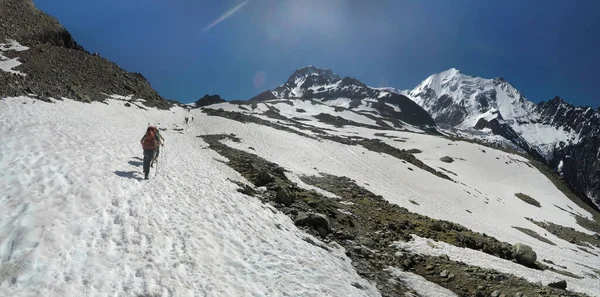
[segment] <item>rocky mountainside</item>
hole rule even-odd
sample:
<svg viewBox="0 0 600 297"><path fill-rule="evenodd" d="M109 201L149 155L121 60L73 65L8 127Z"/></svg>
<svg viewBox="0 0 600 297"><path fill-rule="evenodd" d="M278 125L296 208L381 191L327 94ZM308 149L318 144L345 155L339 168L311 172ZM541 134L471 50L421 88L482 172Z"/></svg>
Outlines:
<svg viewBox="0 0 600 297"><path fill-rule="evenodd" d="M579 142L575 143L566 143L562 142L554 148L553 152L554 158L549 160L550 165L557 169L562 176L577 189L581 190L588 197L594 200L597 205L600 205L600 109L595 110L590 107L577 107L564 101L563 99L557 97L547 102L541 102L537 109L541 116L540 119L543 124L563 129L567 131L572 131L578 134L580 138Z"/></svg>
<svg viewBox="0 0 600 297"><path fill-rule="evenodd" d="M308 66L296 70L285 83L271 91L264 92L251 99L252 102L276 99L291 99L295 98L343 102L346 107L352 110L373 109L380 115L384 117L402 121L409 124L419 126L435 126L434 122L430 115L422 108L404 95L393 92L389 90L370 87L352 77L341 77L331 70L318 68L314 66Z"/></svg>
<svg viewBox="0 0 600 297"><path fill-rule="evenodd" d="M103 58L96 54L91 54L83 49L57 20L37 9L31 0L0 0L0 44L0 62L14 61L13 71L0 71L0 97L36 94L38 99L47 100L51 98L59 100L64 97L87 102L104 100L110 95L133 96L131 97L145 99L144 105L167 108L173 104L162 98L141 74L127 72L114 63ZM6 45L12 41L25 46L19 52Z"/></svg>
<svg viewBox="0 0 600 297"><path fill-rule="evenodd" d="M600 205L599 168L599 141L598 137L600 112L589 107L576 107L557 97L550 101L537 104L530 101L512 85L502 78L488 79L461 74L457 69L450 69L429 77L412 90L402 92L412 99L430 113L438 125L456 129L481 138L496 142L499 136L505 140L505 144L515 146L552 165L576 189Z"/></svg>

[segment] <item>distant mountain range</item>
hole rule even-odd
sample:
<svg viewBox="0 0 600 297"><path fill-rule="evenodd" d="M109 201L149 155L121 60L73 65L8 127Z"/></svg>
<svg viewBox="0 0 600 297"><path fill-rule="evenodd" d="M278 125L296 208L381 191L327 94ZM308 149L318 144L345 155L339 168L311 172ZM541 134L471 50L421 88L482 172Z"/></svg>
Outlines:
<svg viewBox="0 0 600 297"><path fill-rule="evenodd" d="M518 147L549 164L574 187L600 205L600 140L599 136L600 124L600 109L595 110L590 107L576 107L557 96L549 101L536 104L532 102L503 78L487 79L465 75L453 68L443 72L429 76L413 90L405 91L406 95L428 111L440 127L449 127L491 142L496 142L499 135L507 142Z"/></svg>
<svg viewBox="0 0 600 297"><path fill-rule="evenodd" d="M308 66L296 70L284 84L253 97L251 101L257 102L276 99L290 99L294 98L346 102L348 109L358 111L367 107L372 108L381 116L398 120L416 126L435 124L438 131L514 148L527 153L548 164L576 189L600 205L600 109L573 106L559 97L537 104L530 101L502 77L491 79L469 76L461 73L456 69L450 69L430 76L412 90L400 90L393 88L378 88L370 87L352 77L342 77L328 69Z"/></svg>

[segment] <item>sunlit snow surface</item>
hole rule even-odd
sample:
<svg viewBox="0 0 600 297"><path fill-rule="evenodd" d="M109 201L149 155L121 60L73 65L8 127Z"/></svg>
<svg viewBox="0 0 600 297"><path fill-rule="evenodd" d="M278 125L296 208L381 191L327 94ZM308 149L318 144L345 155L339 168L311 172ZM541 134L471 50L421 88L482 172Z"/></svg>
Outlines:
<svg viewBox="0 0 600 297"><path fill-rule="evenodd" d="M316 121L311 115L333 107L308 104L304 113L291 113L299 106L282 103L258 104L255 110L246 104L247 113L293 128L289 123L261 115L271 104L285 114L307 118L305 122L335 135L377 138L397 148L423 150L416 157L435 169L444 168L455 182L444 180L388 155L375 153L358 146L349 146L325 140L315 140L265 126L209 116L197 109L188 112L181 108L162 111L123 106L131 97L113 96L108 105L100 103L85 104L67 100L49 104L22 97L0 100L0 280L0 296L134 296L138 295L211 296L380 296L375 288L357 275L343 251L335 249L328 252L303 240L308 235L296 228L289 218L255 199L236 192L237 186L226 179L245 181L240 175L221 162L224 158L210 150L197 134L234 133L242 142L225 141L227 145L259 156L284 167L289 178L298 182L301 175L316 175L320 172L353 178L361 186L413 212L451 221L510 243L521 242L532 246L540 259L548 259L585 279L575 281L569 279L569 290L598 295L598 281L584 274L594 272L580 263L600 270L600 259L578 250L576 246L552 235L524 218L549 221L587 233L564 208L588 218L590 214L569 200L523 158L470 143L450 141L439 137L393 130L385 131L349 126L338 128ZM165 129L166 145L149 181L142 181L140 138L149 122ZM441 288L392 267L392 275L414 288L421 286L423 295ZM542 273L519 266L514 273L528 273L532 280L545 282L563 276L549 272ZM533 230L558 245L551 246L510 227L519 226ZM541 202L541 209L530 205L513 196L519 192L526 193ZM472 251L444 247L457 257L470 257ZM420 248L418 238L404 246L418 253L430 253ZM242 111L236 104L218 104L210 107ZM456 161L448 164L438 160L444 156L452 156ZM194 116L194 121L184 126L185 116ZM490 259L481 265L496 268ZM360 284L365 290L352 286L353 281ZM600 253L600 249L588 247L591 252ZM375 132L394 138L378 137ZM172 128L185 128L180 133Z"/></svg>
<svg viewBox="0 0 600 297"><path fill-rule="evenodd" d="M84 104L68 100L51 104L21 97L0 100L0 276L0 296L380 296L375 288L357 275L348 259L341 250L326 251L303 240L308 235L297 229L288 217L265 205L257 199L240 194L228 179L243 180L240 175L218 160L224 160L198 138L206 126L218 124L222 120L193 113L194 122L180 133L171 129L177 124L181 127L187 112L179 107L169 111L145 110L123 106L125 101L109 100L107 105L100 103ZM166 141L158 167L153 169L150 182L142 180L140 140L149 122L169 129L163 132ZM358 290L353 281L366 289Z"/></svg>
<svg viewBox="0 0 600 297"><path fill-rule="evenodd" d="M416 157L430 166L445 173L456 182L441 179L412 165L385 154L374 153L360 146L349 146L326 140L315 140L256 124L245 124L225 119L214 119L203 128L207 133L233 133L242 139L241 143L226 141L228 145L260 156L278 164L297 175L316 175L320 172L349 177L365 188L409 210L435 218L456 222L475 231L481 232L512 244L520 242L532 246L538 255L538 259L548 259L561 266L566 266L568 271L587 278L572 284L569 288L576 291L589 292L587 288L597 288L597 279L588 278L585 273L594 274L594 271L580 264L600 269L600 258L579 250L576 246L553 235L527 220L548 221L589 234L593 233L577 224L574 216L561 209L567 209L584 217L591 218L590 214L571 201L523 157L465 142L454 142L440 137L392 130L378 131L361 127L348 126L337 128L324 123L314 122L309 124L334 129L326 133L343 136L359 136L379 139L400 149L418 149L422 151ZM513 226L531 229L557 245L548 245L513 228ZM542 203L540 208L528 204L515 197L515 193L525 193ZM446 155L456 159L450 165L439 160ZM286 121L260 117L284 125ZM383 132L389 137L378 137L373 134ZM588 247L595 254L600 253L600 249ZM419 205L412 204L409 200L417 201Z"/></svg>

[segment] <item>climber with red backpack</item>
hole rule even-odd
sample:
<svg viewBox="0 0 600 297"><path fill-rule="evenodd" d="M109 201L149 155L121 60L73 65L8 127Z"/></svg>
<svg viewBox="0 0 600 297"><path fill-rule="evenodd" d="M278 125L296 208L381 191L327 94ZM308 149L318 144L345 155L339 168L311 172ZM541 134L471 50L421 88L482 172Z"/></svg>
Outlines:
<svg viewBox="0 0 600 297"><path fill-rule="evenodd" d="M147 130L145 134L142 138L140 142L142 146L144 153L143 166L144 176L147 181L150 168L152 162L155 157L155 152L158 148L161 143L159 139L158 130L155 126L148 126Z"/></svg>

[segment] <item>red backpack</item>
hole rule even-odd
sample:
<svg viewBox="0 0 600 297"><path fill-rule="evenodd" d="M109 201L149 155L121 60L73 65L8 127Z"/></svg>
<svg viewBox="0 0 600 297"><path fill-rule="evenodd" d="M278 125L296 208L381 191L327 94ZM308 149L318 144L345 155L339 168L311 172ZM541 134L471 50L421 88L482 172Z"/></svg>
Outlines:
<svg viewBox="0 0 600 297"><path fill-rule="evenodd" d="M149 149L153 150L156 149L158 143L156 137L157 132L157 128L154 126L149 126L147 130L146 134L142 142L142 145L143 149Z"/></svg>

